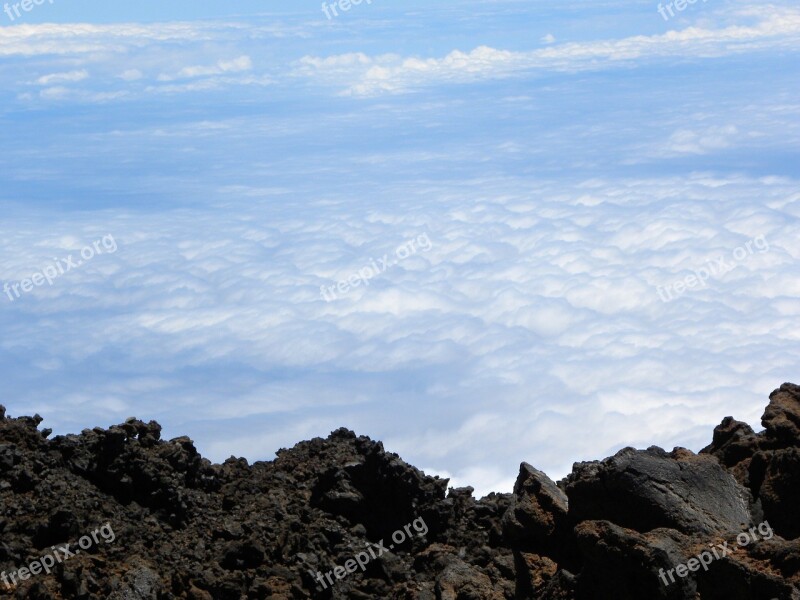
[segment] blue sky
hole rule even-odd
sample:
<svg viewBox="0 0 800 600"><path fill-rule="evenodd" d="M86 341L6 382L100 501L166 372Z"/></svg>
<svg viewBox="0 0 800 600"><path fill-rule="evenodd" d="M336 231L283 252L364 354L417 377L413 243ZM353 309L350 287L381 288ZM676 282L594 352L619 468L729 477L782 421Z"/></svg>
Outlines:
<svg viewBox="0 0 800 600"><path fill-rule="evenodd" d="M721 417L732 414L756 425L770 390L796 376L800 306L797 229L800 212L800 102L797 95L800 12L794 4L707 0L664 20L656 2L449 1L433 3L372 0L328 20L317 2L238 2L108 3L54 0L12 19L0 12L0 231L0 280L9 286L0 298L0 369L11 414L41 413L58 434L118 422L132 415L161 422L170 437L189 433L203 453L218 461L232 454L268 460L276 449L345 426L380 440L413 464L484 492L510 490L520 460L562 477L576 460L599 458L627 445L704 446ZM329 303L320 294L388 255L394 264ZM21 283L55 268L58 275L25 291ZM397 248L423 238L427 244L399 259Z"/></svg>

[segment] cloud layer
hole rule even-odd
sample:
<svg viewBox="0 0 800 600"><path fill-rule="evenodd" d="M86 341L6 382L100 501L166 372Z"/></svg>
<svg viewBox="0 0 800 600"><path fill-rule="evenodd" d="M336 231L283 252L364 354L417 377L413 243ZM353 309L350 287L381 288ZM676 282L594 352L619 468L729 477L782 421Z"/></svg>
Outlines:
<svg viewBox="0 0 800 600"><path fill-rule="evenodd" d="M258 17L182 23L0 26L0 116L4 121L0 238L0 280L15 284L111 233L120 247L16 298L0 295L0 355L9 411L15 414L40 412L59 433L122 420L131 415L161 420L168 436L192 434L202 451L218 461L232 454L269 459L277 448L345 426L383 440L412 463L479 489L509 491L521 459L560 477L575 460L598 458L626 445L702 446L726 414L756 424L771 389L795 378L800 300L798 257L800 106L796 96L799 13L795 7L722 4L666 29L652 6L644 16L584 2L534 11L522 2L491 2L491 9L453 2L442 13L397 9L391 20L376 5L336 21ZM424 235L432 248L408 255L330 303L320 294ZM734 266L697 285L698 274L721 258Z"/></svg>
<svg viewBox="0 0 800 600"><path fill-rule="evenodd" d="M742 10L737 14L741 19L756 18L756 23L749 25L738 24L720 28L688 27L682 30L649 36L639 35L617 40L567 43L527 52L517 52L481 46L467 52L455 50L441 59L409 57L390 55L371 57L361 54L348 54L323 58L307 56L300 61L300 71L306 75L335 80L339 79L352 80L344 93L351 95L371 95L383 92L397 92L432 84L472 82L516 75L531 71L574 71L603 69L667 57L690 59L721 57L739 53L781 49L800 50L800 10L770 7L771 10Z"/></svg>
<svg viewBox="0 0 800 600"><path fill-rule="evenodd" d="M26 405L63 426L84 424L87 411L104 423L135 414L159 418L177 430L188 426L216 460L233 453L264 457L280 446L345 425L378 436L409 459L482 489L509 485L517 460L527 459L555 474L564 474L572 460L626 443L700 443L710 436L708 426L729 413L756 421L770 387L792 376L792 359L800 343L793 326L800 312L795 231L800 210L796 181L721 180L698 174L687 180L587 181L570 187L526 181L503 189L477 184L433 192L426 203L402 203L403 212L374 208L357 218L346 207L311 203L300 214L288 207L174 213L165 218L95 217L90 225L66 221L52 237L6 232L3 272L21 279L50 258L63 256L110 231L119 242L119 251L3 307L3 353L22 363L9 391L27 397ZM335 284L420 233L428 234L433 249L413 256L334 302L323 301L319 286ZM758 235L766 237L769 251L756 248L732 271L665 304L657 289L680 280L718 256L728 256ZM720 219L719 207L733 201L736 206ZM39 381L37 388L27 390L22 381ZM202 423L224 423L205 430Z"/></svg>

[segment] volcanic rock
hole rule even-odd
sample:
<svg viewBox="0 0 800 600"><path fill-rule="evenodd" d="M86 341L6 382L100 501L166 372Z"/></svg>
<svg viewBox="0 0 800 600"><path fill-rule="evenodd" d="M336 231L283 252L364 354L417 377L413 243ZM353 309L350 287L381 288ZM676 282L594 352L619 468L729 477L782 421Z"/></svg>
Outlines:
<svg viewBox="0 0 800 600"><path fill-rule="evenodd" d="M376 442L345 429L279 451L274 461L253 463L234 457L216 465L201 457L189 437L163 441L159 424L132 419L121 424L51 439L39 416L10 418L0 405L0 597L37 600L150 599L222 600L245 599L539 600L800 599L800 386L785 384L771 395L760 433L728 416L715 430L712 443L698 455L684 449L624 449L606 460L576 464L568 477L558 483L523 462L513 492L474 499L472 488L448 489L448 481L425 475ZM20 572L63 546L75 552L46 572ZM703 553L724 546L733 550L715 557L705 568L678 570Z"/></svg>
<svg viewBox="0 0 800 600"><path fill-rule="evenodd" d="M770 402L762 418L763 432L757 434L747 426L728 417L715 429L712 444L700 452L714 456L744 485L748 487L759 510L763 510L763 518L769 521L782 537L793 540L800 537L800 447L800 386L786 383L770 395Z"/></svg>
<svg viewBox="0 0 800 600"><path fill-rule="evenodd" d="M652 447L644 451L626 448L604 461L576 464L571 475L567 479L566 488L569 499L569 516L573 523L589 520L605 519L622 526L644 533L654 529L666 527L689 533L709 535L713 533L737 531L751 522L749 507L750 499L748 491L713 458L694 454L684 449L676 449L670 454L659 448Z"/></svg>

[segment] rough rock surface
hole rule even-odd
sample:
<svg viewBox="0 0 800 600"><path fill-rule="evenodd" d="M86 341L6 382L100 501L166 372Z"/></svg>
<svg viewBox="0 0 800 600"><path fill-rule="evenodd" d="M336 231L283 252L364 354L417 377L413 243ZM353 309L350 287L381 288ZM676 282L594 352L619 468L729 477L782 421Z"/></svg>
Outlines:
<svg viewBox="0 0 800 600"><path fill-rule="evenodd" d="M558 483L524 462L513 492L474 499L471 488L447 489L447 481L424 475L376 442L343 429L279 452L275 461L252 464L234 457L217 466L202 458L187 437L163 441L159 424L131 419L120 425L51 439L39 416L10 419L0 410L0 597L43 599L259 599L572 600L719 599L800 599L800 386L785 384L771 395L760 433L728 416L715 430L712 443L698 455L684 449L626 449L603 461L576 464L570 476ZM19 571L46 556L59 556L49 573ZM68 558L57 549L65 546L75 554Z"/></svg>
<svg viewBox="0 0 800 600"><path fill-rule="evenodd" d="M717 458L744 486L748 487L763 513L763 518L769 522L782 537L793 539L800 537L800 386L786 383L770 395L770 402L762 418L763 432L757 434L747 425L727 417L715 430L712 444L700 452Z"/></svg>
<svg viewBox="0 0 800 600"><path fill-rule="evenodd" d="M640 532L665 527L685 532L707 535L741 530L751 522L749 492L712 457L696 455L686 450L678 449L670 453L654 447L641 452L629 447L601 462L584 463L576 465L566 484L572 523L602 518Z"/></svg>

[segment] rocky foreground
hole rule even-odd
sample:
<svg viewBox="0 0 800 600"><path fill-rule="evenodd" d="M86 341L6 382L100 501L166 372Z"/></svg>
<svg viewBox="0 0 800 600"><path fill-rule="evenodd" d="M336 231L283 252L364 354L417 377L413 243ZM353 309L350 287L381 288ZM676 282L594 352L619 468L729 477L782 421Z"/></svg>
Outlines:
<svg viewBox="0 0 800 600"><path fill-rule="evenodd" d="M0 597L39 599L291 599L312 598L453 600L506 599L782 599L800 600L800 386L786 384L772 394L762 421L765 431L757 434L747 425L727 417L714 431L713 442L701 452L625 449L605 461L576 464L571 475L557 483L523 462L513 494L494 494L476 501L471 488L447 490L447 480L429 477L383 449L382 444L343 429L279 452L276 461L255 463L233 458L217 466L199 456L190 439L160 440L160 425L132 419L121 425L50 439L39 417L8 418L0 406Z"/></svg>

